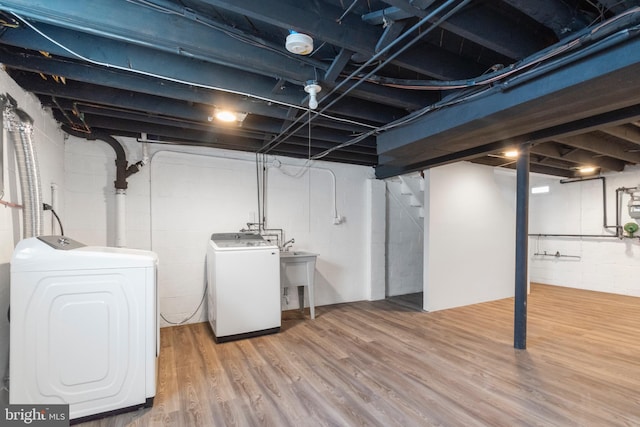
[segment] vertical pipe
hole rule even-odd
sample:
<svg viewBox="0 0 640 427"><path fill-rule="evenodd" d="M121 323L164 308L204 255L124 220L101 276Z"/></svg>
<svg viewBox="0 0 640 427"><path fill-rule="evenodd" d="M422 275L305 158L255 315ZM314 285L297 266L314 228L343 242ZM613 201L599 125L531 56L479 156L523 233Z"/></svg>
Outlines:
<svg viewBox="0 0 640 427"><path fill-rule="evenodd" d="M528 257L528 212L529 190L529 160L530 156L528 144L522 144L519 150L519 154L517 162L517 189L516 212L516 239L515 294L514 321L514 347L517 349L526 349L527 307Z"/></svg>
<svg viewBox="0 0 640 427"><path fill-rule="evenodd" d="M116 189L115 202L116 213L115 234L116 234L115 241L115 247L126 247L126 189Z"/></svg>

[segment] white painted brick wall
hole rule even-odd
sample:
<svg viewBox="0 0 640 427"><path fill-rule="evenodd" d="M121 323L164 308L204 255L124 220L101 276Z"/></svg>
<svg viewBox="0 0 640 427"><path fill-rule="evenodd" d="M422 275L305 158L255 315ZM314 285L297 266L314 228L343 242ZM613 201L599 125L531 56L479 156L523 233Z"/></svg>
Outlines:
<svg viewBox="0 0 640 427"><path fill-rule="evenodd" d="M637 296L640 296L640 242L636 239L631 239L551 238L530 238L530 267L531 281L555 285ZM602 234L606 233L602 226L602 183L598 180L574 184L560 184L558 178L532 175L531 186L550 185L550 193L546 194L532 195L530 202L530 233L563 233ZM634 167L619 173L612 173L605 175L607 182L607 212L609 225L615 224L615 189L621 187L634 187L640 184L640 168ZM546 251L553 254L558 251L562 254L581 256L579 260L535 256L534 253ZM626 207L629 197L624 195L621 225L633 220L629 218Z"/></svg>
<svg viewBox="0 0 640 427"><path fill-rule="evenodd" d="M162 151L167 147L151 145L152 162L139 173L130 177L127 199L127 246L156 251L160 259L159 282L162 313L171 321L180 321L193 312L202 297L205 280L204 272L206 249L211 233L236 231L257 220L256 172L253 154L207 149L189 148L187 155ZM369 283L366 277L367 256L365 221L368 214L366 207L366 180L372 176L372 168L316 162L308 172L295 179L280 171L295 175L305 163L300 160L281 158L281 169L269 168L266 213L268 227L285 229L287 239L296 238L294 247L320 253L316 268L316 305L369 299ZM69 161L67 175L69 183L68 208L77 209L71 229L78 240L101 245L113 243L113 226L111 216L114 195L113 184L115 177L114 155L110 147L103 143L82 141L71 137L66 156ZM328 168L336 175L338 213L346 220L340 225L333 225L333 183ZM123 139L130 163L141 159L140 146L135 140ZM201 309L191 321L205 321L205 312ZM93 163L97 169L94 175L81 164ZM290 305L282 308L297 308L297 298L289 298Z"/></svg>

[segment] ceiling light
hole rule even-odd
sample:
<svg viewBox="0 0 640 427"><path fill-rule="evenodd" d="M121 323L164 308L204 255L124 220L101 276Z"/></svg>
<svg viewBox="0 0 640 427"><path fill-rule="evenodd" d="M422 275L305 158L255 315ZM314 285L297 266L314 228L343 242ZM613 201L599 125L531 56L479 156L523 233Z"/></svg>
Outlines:
<svg viewBox="0 0 640 427"><path fill-rule="evenodd" d="M225 110L220 110L215 113L215 116L218 120L226 122L231 122L236 121L236 114L233 112Z"/></svg>
<svg viewBox="0 0 640 427"><path fill-rule="evenodd" d="M241 123L246 118L247 114L245 113L236 112L229 110L219 109L217 107L214 111L214 116L208 118L211 122L215 116L216 121L217 120L230 123L233 122Z"/></svg>
<svg viewBox="0 0 640 427"><path fill-rule="evenodd" d="M317 99L317 93L321 91L321 86L318 85L316 81L312 80L308 80L304 88L305 92L309 93L309 108L313 110L317 108L318 104Z"/></svg>
<svg viewBox="0 0 640 427"><path fill-rule="evenodd" d="M519 152L516 150L511 150L503 153L505 157L511 158L515 158L518 157Z"/></svg>
<svg viewBox="0 0 640 427"><path fill-rule="evenodd" d="M597 168L593 166L586 166L578 168L578 172L582 174L587 174L595 172Z"/></svg>

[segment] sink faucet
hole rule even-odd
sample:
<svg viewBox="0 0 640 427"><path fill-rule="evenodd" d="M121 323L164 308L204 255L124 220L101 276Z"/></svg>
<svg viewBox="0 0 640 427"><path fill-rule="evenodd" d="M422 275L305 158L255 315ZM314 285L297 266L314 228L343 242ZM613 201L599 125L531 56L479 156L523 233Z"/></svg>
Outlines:
<svg viewBox="0 0 640 427"><path fill-rule="evenodd" d="M293 238L287 241L288 242L283 243L282 248L283 251L287 251L288 252L290 246L294 243L295 243L295 239Z"/></svg>

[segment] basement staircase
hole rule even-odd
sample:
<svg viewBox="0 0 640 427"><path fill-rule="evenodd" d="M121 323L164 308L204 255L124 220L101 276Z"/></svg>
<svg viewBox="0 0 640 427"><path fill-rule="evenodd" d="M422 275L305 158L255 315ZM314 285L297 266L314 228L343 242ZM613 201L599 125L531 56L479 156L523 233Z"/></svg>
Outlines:
<svg viewBox="0 0 640 427"><path fill-rule="evenodd" d="M394 177L387 180L387 192L404 210L421 229L425 228L423 225L425 212L423 203L424 199L425 181L423 177L420 173L415 173L406 175Z"/></svg>

